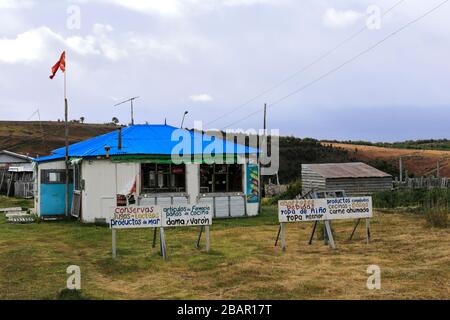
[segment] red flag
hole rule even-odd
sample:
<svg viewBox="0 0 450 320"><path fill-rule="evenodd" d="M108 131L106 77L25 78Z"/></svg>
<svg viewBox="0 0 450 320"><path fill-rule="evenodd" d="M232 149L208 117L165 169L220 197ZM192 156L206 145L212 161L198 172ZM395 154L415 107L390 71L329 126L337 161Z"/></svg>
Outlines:
<svg viewBox="0 0 450 320"><path fill-rule="evenodd" d="M60 68L63 73L65 70L65 51L63 51L60 57L60 58L56 64L51 68L52 72L52 75L49 76L50 79L54 79L53 78L58 70Z"/></svg>

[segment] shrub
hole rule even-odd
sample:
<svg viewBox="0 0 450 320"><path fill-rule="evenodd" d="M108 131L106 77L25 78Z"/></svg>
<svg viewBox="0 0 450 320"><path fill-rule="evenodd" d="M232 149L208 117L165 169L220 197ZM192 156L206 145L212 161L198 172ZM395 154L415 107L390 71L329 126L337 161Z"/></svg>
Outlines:
<svg viewBox="0 0 450 320"><path fill-rule="evenodd" d="M374 207L379 208L415 207L414 211L424 215L428 226L433 227L444 228L448 228L448 219L450 199L450 189L433 189L429 190L425 189L400 189L398 190L381 192L373 194L373 203Z"/></svg>
<svg viewBox="0 0 450 320"><path fill-rule="evenodd" d="M65 288L60 291L57 296L57 300L89 300L90 298L84 295L82 291L81 290L77 290L69 289Z"/></svg>
<svg viewBox="0 0 450 320"><path fill-rule="evenodd" d="M287 190L277 196L273 197L268 200L268 204L272 204L273 205L277 204L279 200L286 200L293 199L302 192L302 187L301 180L296 180L288 185Z"/></svg>
<svg viewBox="0 0 450 320"><path fill-rule="evenodd" d="M413 206L423 207L426 203L439 201L449 203L450 201L450 191L447 189L434 189L430 190L424 189L400 189L392 191L385 191L372 194L374 208L386 208L409 207L415 207Z"/></svg>
<svg viewBox="0 0 450 320"><path fill-rule="evenodd" d="M449 212L447 207L433 207L435 208L430 208L425 211L425 217L427 224L427 226L431 227L442 228L447 228L448 226L448 218Z"/></svg>

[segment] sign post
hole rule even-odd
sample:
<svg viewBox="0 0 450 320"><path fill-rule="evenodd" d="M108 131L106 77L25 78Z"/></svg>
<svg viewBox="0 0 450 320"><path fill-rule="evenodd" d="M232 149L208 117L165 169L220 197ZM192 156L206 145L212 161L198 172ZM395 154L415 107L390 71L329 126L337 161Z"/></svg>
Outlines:
<svg viewBox="0 0 450 320"><path fill-rule="evenodd" d="M112 231L112 257L115 258L116 258L116 231L115 229L111 229Z"/></svg>
<svg viewBox="0 0 450 320"><path fill-rule="evenodd" d="M110 220L110 227L112 231L112 257L116 259L116 253L117 249L116 244L116 233L117 229L151 228L155 228L160 226L160 212L159 207L155 206L131 206L127 207L111 207L112 214L112 218Z"/></svg>
<svg viewBox="0 0 450 320"><path fill-rule="evenodd" d="M282 222L280 224L280 230L281 242L281 246L283 253L286 249L286 241L285 237L286 235L285 224L286 223Z"/></svg>
<svg viewBox="0 0 450 320"><path fill-rule="evenodd" d="M162 227L160 227L160 249L161 255L165 261L167 259L166 246L165 239L164 228Z"/></svg>
<svg viewBox="0 0 450 320"><path fill-rule="evenodd" d="M366 243L369 244L370 242L370 219L367 218L366 221Z"/></svg>
<svg viewBox="0 0 450 320"><path fill-rule="evenodd" d="M210 229L209 225L206 225L205 228L206 248L206 252L209 252L210 250L210 238L209 234Z"/></svg>
<svg viewBox="0 0 450 320"><path fill-rule="evenodd" d="M327 241L329 246L333 249L337 248L335 246L335 245L330 224L330 221L328 220L324 220L325 228L327 236Z"/></svg>
<svg viewBox="0 0 450 320"><path fill-rule="evenodd" d="M348 219L366 219L366 242L369 243L370 239L370 219L373 215L372 210L372 197L344 197L342 198L301 199L299 200L280 200L278 203L278 211L280 226L279 234L281 235L282 250L285 251L285 223L296 222L306 222L310 221L314 222L313 233L308 241L310 245L318 222L323 220L325 227L325 238L330 247L334 249L336 247L332 232L331 225L331 220ZM359 222L357 222L349 239L351 239Z"/></svg>
<svg viewBox="0 0 450 320"><path fill-rule="evenodd" d="M212 204L189 204L187 205L179 205L161 206L161 229L164 227L180 227L199 226L199 232L196 243L196 247L199 248L203 229L205 230L206 250L209 253L210 245L210 238L209 240L210 231L209 227L212 223L213 213Z"/></svg>
<svg viewBox="0 0 450 320"><path fill-rule="evenodd" d="M150 228L154 228L153 235L152 247L155 247L157 238L156 234L158 226L160 233L160 254L166 261L167 257L167 249L164 230L165 227L196 226L200 227L197 242L197 247L199 247L202 232L204 227L206 242L206 251L209 252L210 248L210 225L212 224L213 212L211 204L193 204L191 205L151 206L138 206L112 207L112 217L110 221L110 227L112 231L112 256L116 259L116 229Z"/></svg>

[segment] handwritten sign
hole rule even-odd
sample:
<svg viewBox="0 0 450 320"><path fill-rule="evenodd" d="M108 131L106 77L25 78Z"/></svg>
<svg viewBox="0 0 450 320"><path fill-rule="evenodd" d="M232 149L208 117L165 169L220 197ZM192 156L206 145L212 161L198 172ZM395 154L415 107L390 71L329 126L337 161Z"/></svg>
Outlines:
<svg viewBox="0 0 450 320"><path fill-rule="evenodd" d="M368 218L372 217L372 197L346 197L344 198L307 199L293 200L280 200L278 203L278 208L279 222L293 222L316 221L324 220L347 219L351 219Z"/></svg>
<svg viewBox="0 0 450 320"><path fill-rule="evenodd" d="M142 228L153 228L161 226L160 212L160 208L157 206L128 206L126 207L112 207L112 217L110 221L110 227L113 229Z"/></svg>
<svg viewBox="0 0 450 320"><path fill-rule="evenodd" d="M213 212L212 205L208 204L196 204L192 205L183 205L161 206L161 225L164 227L191 226L210 225L212 224Z"/></svg>

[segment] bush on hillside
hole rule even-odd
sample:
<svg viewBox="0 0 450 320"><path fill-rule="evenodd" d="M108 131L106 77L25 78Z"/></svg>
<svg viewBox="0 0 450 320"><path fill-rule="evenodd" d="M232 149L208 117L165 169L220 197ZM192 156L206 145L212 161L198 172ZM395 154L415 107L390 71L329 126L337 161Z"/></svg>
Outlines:
<svg viewBox="0 0 450 320"><path fill-rule="evenodd" d="M302 187L301 180L297 180L289 184L286 191L278 195L267 200L269 204L273 205L277 204L279 200L286 200L293 199L302 192Z"/></svg>

